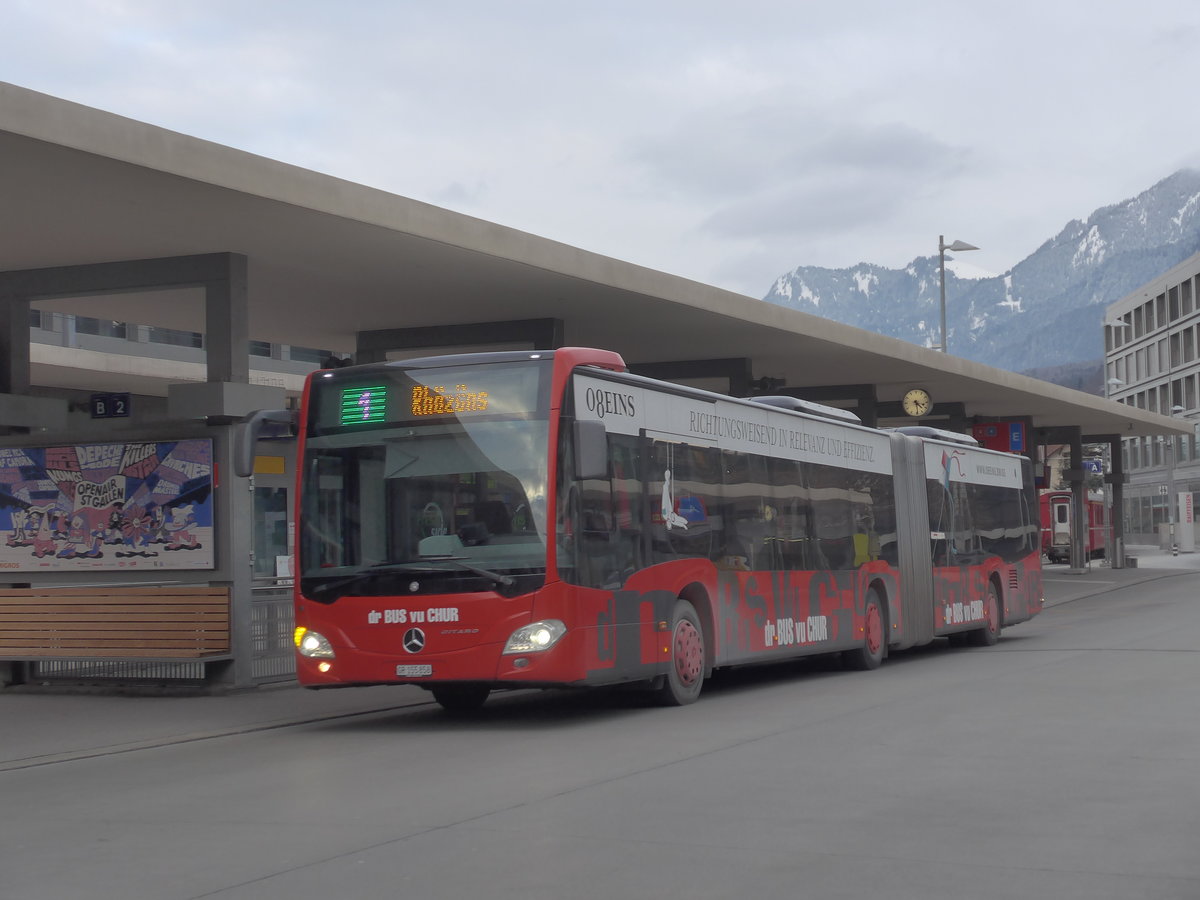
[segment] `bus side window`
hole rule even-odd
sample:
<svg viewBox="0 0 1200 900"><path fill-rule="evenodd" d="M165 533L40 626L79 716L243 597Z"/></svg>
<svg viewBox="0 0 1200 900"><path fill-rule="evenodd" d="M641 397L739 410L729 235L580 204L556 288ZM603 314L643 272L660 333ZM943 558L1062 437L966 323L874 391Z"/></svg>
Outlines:
<svg viewBox="0 0 1200 900"><path fill-rule="evenodd" d="M820 567L838 570L853 568L855 563L855 531L854 512L851 501L852 485L849 471L826 465L813 465L807 468L808 479L813 501L813 518L816 542L823 563Z"/></svg>
<svg viewBox="0 0 1200 900"><path fill-rule="evenodd" d="M798 461L772 458L769 462L771 492L769 503L774 512L768 539L772 545L771 568L791 570L811 570L819 567L816 562L813 542L811 496L802 479L803 467Z"/></svg>
<svg viewBox="0 0 1200 900"><path fill-rule="evenodd" d="M617 588L642 564L642 490L639 475L639 454L636 438L610 434L608 438L608 478L577 480L569 470L569 454L563 453L564 469L560 503L559 549L560 569L567 582L592 587Z"/></svg>
<svg viewBox="0 0 1200 900"><path fill-rule="evenodd" d="M764 495L768 489L767 461L764 457L723 451L724 477L724 507L722 519L726 523L724 548L718 551L717 567L734 570L752 570L772 568L768 536L773 530L777 512Z"/></svg>
<svg viewBox="0 0 1200 900"><path fill-rule="evenodd" d="M702 557L717 560L724 546L724 518L720 501L722 475L720 450L664 441L655 441L651 450L646 478L648 495L653 505L651 510L652 550L655 561L666 561L683 557Z"/></svg>

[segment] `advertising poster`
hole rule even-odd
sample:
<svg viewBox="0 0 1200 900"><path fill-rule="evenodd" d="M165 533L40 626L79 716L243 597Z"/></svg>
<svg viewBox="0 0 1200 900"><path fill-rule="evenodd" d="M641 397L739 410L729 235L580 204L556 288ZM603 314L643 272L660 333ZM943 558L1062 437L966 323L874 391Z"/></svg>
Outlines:
<svg viewBox="0 0 1200 900"><path fill-rule="evenodd" d="M212 441L204 438L174 441L90 444L39 448L0 449L0 577L9 572L151 570L156 569L214 569L212 497L213 479Z"/></svg>

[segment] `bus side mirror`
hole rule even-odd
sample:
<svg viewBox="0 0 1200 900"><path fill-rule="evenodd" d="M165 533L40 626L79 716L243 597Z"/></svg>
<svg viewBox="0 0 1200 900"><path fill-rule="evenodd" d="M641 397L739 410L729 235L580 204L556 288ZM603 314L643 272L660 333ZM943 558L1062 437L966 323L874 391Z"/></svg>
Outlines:
<svg viewBox="0 0 1200 900"><path fill-rule="evenodd" d="M235 425L233 437L233 464L236 476L249 477L253 474L256 444L259 438L269 426L283 426L294 429L297 421L297 413L292 410L259 410L248 415Z"/></svg>
<svg viewBox="0 0 1200 900"><path fill-rule="evenodd" d="M595 420L576 420L574 424L574 457L575 479L582 480L608 479L608 461L607 432L602 422Z"/></svg>

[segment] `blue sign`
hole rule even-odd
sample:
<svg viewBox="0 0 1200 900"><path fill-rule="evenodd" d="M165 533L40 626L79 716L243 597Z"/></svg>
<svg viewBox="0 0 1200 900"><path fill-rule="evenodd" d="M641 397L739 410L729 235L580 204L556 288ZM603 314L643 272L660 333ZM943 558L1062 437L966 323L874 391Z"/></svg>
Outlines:
<svg viewBox="0 0 1200 900"><path fill-rule="evenodd" d="M1010 452L1022 452L1026 449L1025 444L1025 426L1023 422L1008 422L1009 430L1009 448Z"/></svg>
<svg viewBox="0 0 1200 900"><path fill-rule="evenodd" d="M1085 459L1083 462L1083 467L1085 471L1094 474L1103 474L1103 463L1101 459Z"/></svg>

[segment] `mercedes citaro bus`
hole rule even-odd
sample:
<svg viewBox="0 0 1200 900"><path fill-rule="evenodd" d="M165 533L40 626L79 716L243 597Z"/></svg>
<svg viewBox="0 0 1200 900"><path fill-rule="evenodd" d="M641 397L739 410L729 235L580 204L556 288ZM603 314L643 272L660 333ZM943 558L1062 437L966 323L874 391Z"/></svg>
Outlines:
<svg viewBox="0 0 1200 900"><path fill-rule="evenodd" d="M1029 619L1043 607L1038 504L1028 459L980 448L969 437L925 428L871 430L850 413L786 397L737 399L630 374L617 353L566 347L545 352L502 352L433 357L313 372L307 382L298 420L298 530L295 565L295 639L299 682L311 688L389 684L419 684L447 709L474 709L495 689L640 684L670 706L693 702L713 669L837 653L852 668L875 669L890 651L945 638L992 645L1004 627ZM248 424L242 446L253 448L254 428Z"/></svg>

